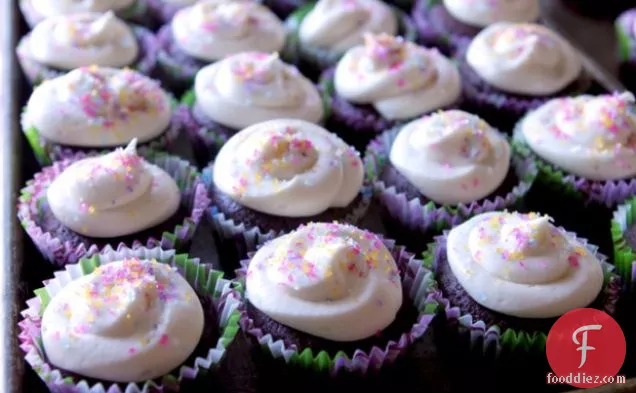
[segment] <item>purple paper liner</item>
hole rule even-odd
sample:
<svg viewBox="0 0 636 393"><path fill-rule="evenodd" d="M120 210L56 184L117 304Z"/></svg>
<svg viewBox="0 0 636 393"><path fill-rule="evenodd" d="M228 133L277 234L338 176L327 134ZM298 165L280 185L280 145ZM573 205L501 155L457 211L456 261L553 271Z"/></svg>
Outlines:
<svg viewBox="0 0 636 393"><path fill-rule="evenodd" d="M517 121L529 111L537 108L551 99L563 96L573 96L587 92L592 85L592 77L585 71L567 87L556 93L542 97L537 97L509 94L499 90L487 84L472 68L466 61L465 54L469 45L462 45L457 48L455 56L462 79L463 94L466 102L466 107L492 124L497 126L504 130L511 130Z"/></svg>
<svg viewBox="0 0 636 393"><path fill-rule="evenodd" d="M337 134L344 140L355 147L360 151L365 151L369 142L378 135L385 131L397 126L405 124L428 113L424 113L412 119L396 121L384 119L371 105L356 105L348 102L344 99L336 94L334 84L334 78L335 68L330 68L323 72L319 81L319 90L323 96L323 100L330 109L327 124L329 130ZM461 95L456 102L445 107L431 111L459 109L463 106L463 100Z"/></svg>
<svg viewBox="0 0 636 393"><path fill-rule="evenodd" d="M162 25L169 23L177 12L184 7L179 6L175 4L171 4L163 0L146 0L148 8L150 13L157 22Z"/></svg>
<svg viewBox="0 0 636 393"><path fill-rule="evenodd" d="M247 226L241 222L235 221L232 217L228 217L212 204L208 210L207 216L213 228L214 233L219 244L220 253L225 253L225 256L232 260L222 260L223 264L229 266L236 265L243 256L248 252L256 250L260 245L287 232L284 231L278 232L271 229L262 228L257 226ZM375 179L366 174L364 183L360 192L363 198L357 198L358 202L349 206L350 214L342 221L354 225L360 222L368 210L372 197L372 185ZM202 180L209 189L214 189L213 172L213 167L209 166L202 171ZM312 217L308 217L307 222L312 221Z"/></svg>
<svg viewBox="0 0 636 393"><path fill-rule="evenodd" d="M30 33L22 37L16 49L16 53L18 61L28 81L33 85L37 85L46 80L58 77L68 72L68 71L53 68L38 62L30 57L28 41L30 38ZM139 53L138 58L129 67L147 76L153 76L157 62L157 55L159 48L155 35L151 31L144 27L138 26L131 26L138 43L139 49Z"/></svg>
<svg viewBox="0 0 636 393"><path fill-rule="evenodd" d="M22 123L22 129L31 147L36 158L41 165L50 165L54 162L76 157L93 155L105 153L117 147L89 148L68 146L55 143L40 135L39 130L34 127L28 127L23 118ZM138 144L137 150L141 153L152 151L168 151L177 139L181 131L182 123L176 120L176 109L171 109L173 112L169 126L163 134L151 140ZM26 111L25 107L22 114Z"/></svg>
<svg viewBox="0 0 636 393"><path fill-rule="evenodd" d="M537 181L548 185L556 190L560 190L568 196L582 196L586 203L595 203L611 209L624 202L629 198L636 195L636 178L617 180L598 181L588 179L572 174L565 172L553 164L545 160L535 153L526 142L519 126L515 128L513 139L513 145L515 149L519 154L529 158L535 162L539 170ZM517 124L522 124L523 120Z"/></svg>
<svg viewBox="0 0 636 393"><path fill-rule="evenodd" d="M635 31L636 23L636 8L627 11L620 15L615 23L615 27L619 45L619 57L622 62L636 64L636 29Z"/></svg>
<svg viewBox="0 0 636 393"><path fill-rule="evenodd" d="M285 19L296 10L301 7L313 1L311 0L263 0L263 4L273 11L281 20Z"/></svg>
<svg viewBox="0 0 636 393"><path fill-rule="evenodd" d="M311 348L299 348L269 334L262 331L247 314L244 307L240 307L241 317L240 322L242 329L268 353L275 359L282 359L288 364L313 369L319 372L326 372L333 376L342 373L365 374L378 371L384 367L393 363L401 356L420 338L426 333L437 312L439 299L436 286L432 276L432 272L424 266L423 261L417 259L402 246L395 245L394 241L380 237L393 256L400 271L403 287L408 294L408 298L419 311L419 318L413 325L410 331L402 333L398 341L389 340L385 347L374 346L368 351L361 349L356 350L353 354L341 352L332 357L326 352L315 350ZM247 260L241 260L241 267L236 272L237 278L242 284L247 273L247 268L254 253L250 253Z"/></svg>
<svg viewBox="0 0 636 393"><path fill-rule="evenodd" d="M197 259L191 259L185 254L178 255L172 250L139 248L135 249L121 248L117 251L109 248L89 259L83 258L80 264L66 266L64 270L55 273L55 277L44 282L44 287L36 291L36 297L27 300L27 309L20 312L23 318L18 324L20 330L18 337L21 349L25 355L25 360L53 393L115 393L178 392L181 383L187 380L195 380L199 374L217 367L225 357L228 346L232 343L238 331L239 308L241 297L234 282L222 278L222 273L214 270L211 265L203 264ZM75 381L64 378L63 373L46 361L41 339L41 314L45 306L43 298L49 298L73 280L85 275L88 271L100 265L132 257L143 259L154 259L178 268L199 296L212 297L212 306L216 309L219 337L216 347L209 348L206 357L197 357L192 364L183 364L179 370L179 375L167 375L161 378L160 384L157 380L129 384L115 383L109 385L100 383L91 386L86 380Z"/></svg>
<svg viewBox="0 0 636 393"><path fill-rule="evenodd" d="M411 13L411 17L417 30L420 43L425 46L437 47L444 53L451 56L457 48L468 44L474 35L468 35L466 31L459 32L450 30L445 27L444 22L448 17L447 12L445 11L443 3L433 0L416 0ZM476 28L470 26L464 25L468 28L475 30ZM453 24L461 23L462 22L452 20Z"/></svg>
<svg viewBox="0 0 636 393"><path fill-rule="evenodd" d="M49 186L66 168L79 159L85 158L86 154L80 153L74 157L55 162L52 166L43 168L41 172L35 174L33 179L27 182L26 186L21 190L17 211L19 221L45 259L51 263L58 266L75 263L82 257L88 256L104 251L94 244L88 246L69 241L64 241L45 231L39 224L41 204L46 203L46 192ZM124 247L130 247L134 248L145 247L149 248L160 247L167 249L180 249L190 242L199 224L204 213L210 205L210 200L205 185L201 180L197 169L181 158L154 151L139 152L147 161L161 168L174 178L181 192L181 206L187 209L190 215L183 220L182 224L176 226L172 232L164 232L159 240L152 237L145 239L137 239L131 244L121 243L113 246L117 249Z"/></svg>
<svg viewBox="0 0 636 393"><path fill-rule="evenodd" d="M147 9L147 0L135 0L135 2L129 7L123 10L116 12L118 16L128 21L148 27L152 27L152 19ZM21 12L28 26L32 28L45 18L39 13L32 5L29 0L18 0L18 4Z"/></svg>
<svg viewBox="0 0 636 393"><path fill-rule="evenodd" d="M382 208L386 210L390 219L398 222L403 227L407 227L414 231L425 233L432 231L438 231L456 225L473 216L481 213L506 209L514 206L523 200L536 178L538 173L537 167L531 158L513 153L511 167L516 173L519 183L505 196L490 197L467 204L462 204L450 206L440 205L432 201L424 205L418 198L409 200L405 193L398 192L393 186L384 183L379 178L388 159L391 147L402 127L399 126L382 134L372 141L369 145L364 158L365 170L370 173L370 177L378 179L374 184L374 193Z"/></svg>
<svg viewBox="0 0 636 393"><path fill-rule="evenodd" d="M167 89L180 92L188 88L193 84L195 76L200 69L213 62L209 62L197 59L187 54L177 46L174 40L171 24L166 24L157 33L157 40L160 48L157 57L157 73L159 78Z"/></svg>
<svg viewBox="0 0 636 393"><path fill-rule="evenodd" d="M220 149L237 130L233 130L212 121L203 121L202 116L196 116L195 112L198 110L196 104L191 107L187 105L181 104L175 112L175 120L178 124L179 129L184 130L192 145L197 162L200 166L204 166L214 158Z"/></svg>
<svg viewBox="0 0 636 393"><path fill-rule="evenodd" d="M471 314L463 312L460 308L451 304L439 290L433 296L433 300L439 303L445 316L445 320L442 328L454 334L457 340L462 339L470 344L470 349L479 351L486 357L491 356L498 357L504 350L508 352L534 352L541 354L545 353L545 343L547 339L547 334L542 332L530 332L509 328L504 330L495 324L488 324L480 320L475 320ZM614 273L615 268L607 262L607 257L599 253L597 247L588 243L587 239L581 238L570 232L566 232L568 236L572 236L597 258L601 261L605 277L604 286L596 300L602 300L602 310L612 316L616 314L617 307L622 291L622 285L620 277ZM446 250L448 231L444 231L443 235L438 236L435 241L424 254L425 263L434 273L438 265L440 257Z"/></svg>

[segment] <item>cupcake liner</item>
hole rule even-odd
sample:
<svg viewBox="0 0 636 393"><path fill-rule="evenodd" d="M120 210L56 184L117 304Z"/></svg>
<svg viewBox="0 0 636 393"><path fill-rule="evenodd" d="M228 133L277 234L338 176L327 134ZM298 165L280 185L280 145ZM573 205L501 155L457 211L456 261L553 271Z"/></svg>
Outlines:
<svg viewBox="0 0 636 393"><path fill-rule="evenodd" d="M619 180L595 181L571 174L567 173L559 168L548 162L533 152L527 144L519 127L515 128L512 146L518 153L535 161L539 172L537 176L537 182L547 185L556 192L564 193L568 196L575 198L581 198L587 203L595 203L610 208L622 203L628 198L636 194L636 178Z"/></svg>
<svg viewBox="0 0 636 393"><path fill-rule="evenodd" d="M146 0L135 0L134 4L123 10L117 12L118 16L125 20L145 26L152 27L152 21L149 15ZM31 5L31 0L19 0L18 4L22 14L28 26L32 28L45 18Z"/></svg>
<svg viewBox="0 0 636 393"><path fill-rule="evenodd" d="M184 7L161 0L146 0L149 12L157 22L161 25L168 24L179 10Z"/></svg>
<svg viewBox="0 0 636 393"><path fill-rule="evenodd" d="M53 393L137 393L153 391L160 392L177 392L181 383L187 380L195 380L197 376L217 367L225 357L228 346L232 343L239 329L240 313L238 309L240 305L240 296L235 283L222 278L222 273L212 269L211 265L201 264L198 259L192 259L184 254L176 254L174 250L165 251L158 248L151 249L143 248L134 249L124 248L117 250L110 248L90 258L81 258L78 264L67 265L64 270L55 273L55 277L44 282L44 287L35 291L36 296L27 301L28 308L20 313L23 318L19 323L20 332L19 337L20 347L25 354L26 361ZM41 316L52 298L71 282L90 273L101 265L131 257L156 260L179 269L185 278L200 296L211 296L218 315L219 338L216 347L210 348L206 357L197 357L193 364L181 365L178 376L170 374L162 377L159 383L155 380L142 383L116 384L107 385L100 383L91 386L86 380L75 381L74 378L64 377L62 372L47 362L41 338Z"/></svg>
<svg viewBox="0 0 636 393"><path fill-rule="evenodd" d="M288 46L290 50L291 61L300 66L301 70L307 75L316 80L322 71L330 67L335 66L343 54L334 53L327 49L321 48L303 46L300 42L299 35L300 25L306 16L315 6L314 2L303 6L295 11L286 19L285 23L288 33ZM399 25L399 29L398 34L409 41L415 41L417 38L417 33L414 25L409 16L399 9L392 6L393 11L397 18Z"/></svg>
<svg viewBox="0 0 636 393"><path fill-rule="evenodd" d="M193 114L196 98L194 90L190 89L182 98L182 104L175 114L175 119L180 124L179 128L185 131L191 141L195 157L200 166L204 166L215 157L219 150L236 131L221 125L211 120L203 124Z"/></svg>
<svg viewBox="0 0 636 393"><path fill-rule="evenodd" d="M159 77L163 84L169 89L174 91L181 92L192 85L197 72L206 65L212 63L193 58L181 50L174 41L171 25L167 24L160 28L157 34L157 38L160 48L157 58L157 69Z"/></svg>
<svg viewBox="0 0 636 393"><path fill-rule="evenodd" d="M328 129L337 134L344 140L351 145L355 147L360 151L365 151L369 142L378 135L387 130L407 123L426 114L419 115L412 119L402 120L389 120L382 118L380 114L369 105L355 105L350 103L338 96L335 91L334 80L335 68L331 68L324 71L321 76L319 82L320 91L323 96L323 101L326 107L330 108L329 117L327 120ZM456 102L445 107L434 110L445 110L458 109L463 106L463 100L460 96Z"/></svg>
<svg viewBox="0 0 636 393"><path fill-rule="evenodd" d="M22 120L22 130L37 160L41 166L51 165L53 162L67 159L82 155L86 156L105 153L111 150L118 146L111 147L95 148L76 147L65 145L61 145L51 141L40 135L39 130L33 126L25 126L26 122L24 118L24 114L26 110L26 105L23 109ZM169 150L179 136L182 125L177 119L176 115L177 109L174 99L171 104L173 112L170 124L164 133L153 139L142 143L138 143L137 147L138 151L142 153L148 151L164 151Z"/></svg>
<svg viewBox="0 0 636 393"><path fill-rule="evenodd" d="M81 153L74 157L56 162L51 167L46 167L34 176L21 191L17 208L19 221L38 249L47 261L59 266L71 263L76 263L80 258L101 252L100 248L94 244L87 246L82 243L61 240L43 229L39 223L42 205L46 204L46 192L50 184L69 166L74 162L86 156ZM205 186L200 179L197 169L178 157L159 152L147 151L140 154L149 162L156 165L166 171L176 182L181 192L181 206L186 208L190 215L186 218L170 232L163 232L161 238L136 239L132 244L119 243L115 248L128 247L146 247L151 248L159 246L165 249L180 249L190 242L204 213L208 209L210 202Z"/></svg>
<svg viewBox="0 0 636 393"><path fill-rule="evenodd" d="M614 26L615 26L616 35L618 40L619 56L621 62L636 62L636 38L633 33L633 28L636 24L636 10L631 10L622 14L616 21Z"/></svg>
<svg viewBox="0 0 636 393"><path fill-rule="evenodd" d="M402 285L409 297L407 301L411 301L420 313L418 319L413 325L410 331L403 333L397 342L390 340L385 347L374 346L368 351L361 349L356 350L353 354L348 354L341 351L331 357L326 351L309 348L298 348L294 345L289 345L282 340L265 333L261 330L247 314L244 306L240 308L241 316L240 324L243 330L260 344L263 350L276 359L280 359L290 365L325 373L335 376L340 373L348 373L365 374L377 371L386 366L391 364L408 350L410 346L426 333L433 320L438 309L438 305L435 294L435 284L432 278L432 272L423 265L422 261L417 259L402 246L397 246L393 240L382 239L384 243L392 254L401 273ZM250 259L241 261L241 268L237 270L237 277L243 285ZM251 259L254 253L247 256Z"/></svg>
<svg viewBox="0 0 636 393"><path fill-rule="evenodd" d="M269 230L255 226L246 226L243 222L235 221L232 217L228 217L212 204L209 209L207 216L212 225L214 233L218 242L217 249L223 254L222 263L230 266L234 265L250 251L255 251L260 245L285 233L285 231L278 232L273 230ZM367 177L360 192L362 196L354 206L349 206L350 214L342 221L351 224L357 224L366 213L369 207L373 193L371 184L373 183L374 178ZM202 180L209 190L214 189L213 174L213 167L209 166L202 171ZM309 216L307 222L312 221Z"/></svg>
<svg viewBox="0 0 636 393"><path fill-rule="evenodd" d="M412 9L411 16L417 31L420 43L426 46L438 47L445 54L451 55L457 46L465 45L473 38L448 30L444 30L434 22L439 21L437 17L431 19L431 12L436 7L443 7L443 3L438 0L416 0Z"/></svg>
<svg viewBox="0 0 636 393"><path fill-rule="evenodd" d="M269 8L282 20L286 19L288 16L311 1L306 0L263 0L262 3Z"/></svg>
<svg viewBox="0 0 636 393"><path fill-rule="evenodd" d="M31 58L29 51L29 46L28 41L31 35L26 35L20 41L16 49L16 53L18 61L25 76L30 83L35 86L46 80L58 77L69 71L52 68ZM144 27L138 26L132 26L132 30L137 40L139 47L139 54L138 59L129 67L147 76L152 76L157 62L158 45L154 34L149 30Z"/></svg>
<svg viewBox="0 0 636 393"><path fill-rule="evenodd" d="M396 191L395 187L386 184L378 179L374 185L375 195L381 205L385 209L392 220L396 220L410 229L420 231L425 233L431 231L437 232L458 224L468 218L484 212L502 210L512 207L523 200L536 178L538 171L532 159L524 156L513 154L511 166L516 173L520 183L504 197L500 196L491 197L470 203L450 206L441 206L432 201L423 206L419 199L408 200L406 194ZM365 169L370 177L377 179L382 172L388 159L391 147L401 128L397 127L378 136L370 143L364 158Z"/></svg>
<svg viewBox="0 0 636 393"><path fill-rule="evenodd" d="M613 213L613 218L611 224L611 232L614 249L614 264L618 273L623 279L626 287L633 296L636 279L636 252L628 242L625 233L635 224L634 219L636 211L636 197L632 197L624 203L618 206Z"/></svg>
<svg viewBox="0 0 636 393"><path fill-rule="evenodd" d="M444 328L448 329L452 326L453 333L470 343L471 349L479 352L488 357L493 356L497 358L503 353L517 352L541 354L545 353L545 346L548 335L542 332L528 332L510 328L504 330L495 324L489 326L484 321L476 320L471 314L465 313L458 307L451 304L439 291L434 294L433 299L439 303L445 317ZM577 237L573 232L566 232L568 236L574 236L581 244L601 261L605 277L604 286L598 299L603 306L602 311L614 316L621 292L621 279L615 272L615 267L606 262L607 258L598 252L598 248L588 243L587 239ZM425 266L435 272L440 257L446 249L448 230L442 235L437 237L435 242L430 244L428 249L423 256Z"/></svg>
<svg viewBox="0 0 636 393"><path fill-rule="evenodd" d="M462 86L467 108L479 115L492 124L504 129L512 129L519 118L523 117L528 111L538 108L549 100L557 97L583 94L588 91L592 83L592 79L587 71L582 71L578 79L564 89L556 93L542 97L537 97L509 94L494 88L483 81L467 62L464 55L469 45L463 45L458 48L455 56L462 78Z"/></svg>

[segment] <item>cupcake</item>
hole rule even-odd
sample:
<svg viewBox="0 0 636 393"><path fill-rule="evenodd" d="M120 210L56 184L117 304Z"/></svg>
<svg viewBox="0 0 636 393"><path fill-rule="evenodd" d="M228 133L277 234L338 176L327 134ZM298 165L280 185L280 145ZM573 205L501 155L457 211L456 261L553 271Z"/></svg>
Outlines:
<svg viewBox="0 0 636 393"><path fill-rule="evenodd" d="M579 52L557 33L541 25L498 22L484 29L473 39L469 45L459 50L458 59L460 71L462 75L466 107L493 124L503 129L511 129L515 122L526 112L539 106L550 99L560 96L576 95L584 92L589 88L591 80L583 69Z"/></svg>
<svg viewBox="0 0 636 393"><path fill-rule="evenodd" d="M636 193L636 108L633 94L627 92L620 94L593 96L588 95L550 100L542 106L526 115L517 125L514 137L519 152L536 160L540 171L537 181L528 202L562 222L599 245L604 252L611 252L611 243L609 238L611 214L615 207Z"/></svg>
<svg viewBox="0 0 636 393"><path fill-rule="evenodd" d="M612 272L613 267L605 262L605 257L585 240L554 225L550 217L534 213L524 214L516 212L489 212L474 217L452 229L434 243L424 257L431 266L441 293L439 301L444 305L446 320L441 326L447 330L441 333L451 340L447 345L457 345L458 339L470 344L472 349L489 356L505 354L529 363L535 356L545 361L545 345L548 333L556 320L565 313L578 308L596 308L613 316L620 292L620 278Z"/></svg>
<svg viewBox="0 0 636 393"><path fill-rule="evenodd" d="M191 86L197 72L206 65L213 63L230 55L249 51L276 52L283 51L285 44L285 30L281 21L263 5L247 0L204 0L178 11L170 23L162 27L157 35L160 47L158 62L160 77L165 84L175 91L182 91Z"/></svg>
<svg viewBox="0 0 636 393"><path fill-rule="evenodd" d="M429 46L437 46L451 52L464 41L469 41L483 29L497 22L530 23L538 21L540 14L540 0L522 0L516 1L494 0L417 0L412 11L412 17L414 21L422 43Z"/></svg>
<svg viewBox="0 0 636 393"><path fill-rule="evenodd" d="M240 298L231 282L220 278L221 274L195 259L158 249L112 250L91 258L82 258L78 264L68 265L36 291L36 297L27 301L28 308L21 313L19 341L27 362L53 393L99 392L145 392L149 391L178 392L182 387L189 386L224 359L227 348L236 335L240 313L236 310Z"/></svg>
<svg viewBox="0 0 636 393"><path fill-rule="evenodd" d="M401 38L383 34L381 35L366 35L365 44L349 50L334 69L325 72L320 83L331 109L328 128L339 134L343 139L363 152L368 142L382 132L393 127L434 111L458 107L461 102L461 79L455 64L435 49L430 49L418 46Z"/></svg>
<svg viewBox="0 0 636 393"><path fill-rule="evenodd" d="M204 211L208 208L209 198L195 168L179 158L158 153L147 152L145 157L137 155L134 141L128 146L103 155L84 158L80 156L56 162L39 173L22 189L18 209L18 218L35 245L47 260L58 265L77 262L80 257L93 254L106 247L116 248L121 245L136 247L143 245L149 247L180 248L187 244L192 237Z"/></svg>
<svg viewBox="0 0 636 393"><path fill-rule="evenodd" d="M324 70L335 65L342 56L350 49L362 44L366 33L378 34L399 35L411 41L415 40L415 31L409 18L402 12L390 6L379 0L321 0L316 3L312 3L296 11L286 22L290 32L290 51L294 53L296 61L303 73L313 79L317 79Z"/></svg>
<svg viewBox="0 0 636 393"><path fill-rule="evenodd" d="M616 20L615 27L618 40L619 48L620 76L623 83L631 90L636 90L636 7L624 13Z"/></svg>
<svg viewBox="0 0 636 393"><path fill-rule="evenodd" d="M249 260L243 261L243 269L237 273L245 280L245 303L242 308L241 327L274 357L292 365L335 374L342 372L365 373L376 371L393 362L417 340L425 334L436 310L436 304L432 300L430 273L422 263L402 248L373 234L349 225L334 223L311 223L263 245Z"/></svg>
<svg viewBox="0 0 636 393"><path fill-rule="evenodd" d="M161 25L169 23L177 12L181 9L195 4L198 0L146 0L149 12L150 12L155 20Z"/></svg>
<svg viewBox="0 0 636 393"><path fill-rule="evenodd" d="M261 122L281 118L294 118L316 123L321 122L325 116L322 98L315 85L298 72L296 68L283 62L278 55L259 52L244 52L226 58L199 71L195 79L194 89L185 94L183 101L184 106L178 110L176 117L178 128L186 130L192 142L197 160L203 167L209 162L227 139L242 129Z"/></svg>
<svg viewBox="0 0 636 393"><path fill-rule="evenodd" d="M617 273L621 275L624 283L628 289L633 298L636 278L636 241L636 223L633 217L635 216L636 201L636 197L631 197L622 204L618 206L613 213L613 217L611 225L611 231L614 251L613 255Z"/></svg>
<svg viewBox="0 0 636 393"><path fill-rule="evenodd" d="M370 143L364 161L369 178L376 178L375 191L387 229L396 236L399 242L416 251L423 251L427 242L444 229L456 224L475 214L512 207L520 204L535 178L537 170L531 159L512 154L512 150L505 136L476 116L459 110L438 112L385 132Z"/></svg>
<svg viewBox="0 0 636 393"><path fill-rule="evenodd" d="M109 11L113 11L119 16L129 22L150 26L152 22L148 14L146 0L109 0L87 1L45 0L18 0L19 7L26 22L32 28L42 21L49 18L81 13L104 13Z"/></svg>
<svg viewBox="0 0 636 393"><path fill-rule="evenodd" d="M219 152L213 164L204 170L203 178L208 186L212 201L211 218L219 244L218 249L227 256L220 259L227 263L236 262L265 241L293 230L302 224L314 221L343 221L355 224L366 212L370 199L370 179L366 179L359 154L334 134L317 125L302 120L288 119L280 119L259 123L244 129L230 138Z"/></svg>
<svg viewBox="0 0 636 393"><path fill-rule="evenodd" d="M132 70L92 66L76 69L66 74L47 81L35 88L22 112L21 125L24 133L29 142L38 161L43 165L72 156L80 152L87 153L125 146L135 137L140 143L140 148L166 150L177 137L180 129L172 122L173 113L171 96L159 86L157 82Z"/></svg>
<svg viewBox="0 0 636 393"><path fill-rule="evenodd" d="M18 60L27 79L33 84L38 84L45 80L55 78L73 69L93 65L118 68L130 67L145 75L151 75L155 67L158 47L154 34L146 28L127 25L111 11L104 13L83 13L53 17L38 23L33 30L22 38L16 49Z"/></svg>

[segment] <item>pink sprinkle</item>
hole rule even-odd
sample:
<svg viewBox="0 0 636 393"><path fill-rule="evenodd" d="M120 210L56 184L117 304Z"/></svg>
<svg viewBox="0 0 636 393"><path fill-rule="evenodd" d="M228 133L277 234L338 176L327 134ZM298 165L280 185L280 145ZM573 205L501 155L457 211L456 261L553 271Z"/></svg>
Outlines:
<svg viewBox="0 0 636 393"><path fill-rule="evenodd" d="M399 79L397 82L398 87L404 87L406 83L404 79Z"/></svg>
<svg viewBox="0 0 636 393"><path fill-rule="evenodd" d="M574 267L578 267L579 265L579 259L577 255L573 254L568 257L568 261L570 265Z"/></svg>
<svg viewBox="0 0 636 393"><path fill-rule="evenodd" d="M131 355L136 353L138 351L135 348L131 347L128 351Z"/></svg>
<svg viewBox="0 0 636 393"><path fill-rule="evenodd" d="M160 337L159 344L163 346L168 344L169 340L169 339L168 335L164 334Z"/></svg>
<svg viewBox="0 0 636 393"><path fill-rule="evenodd" d="M480 181L476 176L473 180L473 187L478 187L480 183Z"/></svg>

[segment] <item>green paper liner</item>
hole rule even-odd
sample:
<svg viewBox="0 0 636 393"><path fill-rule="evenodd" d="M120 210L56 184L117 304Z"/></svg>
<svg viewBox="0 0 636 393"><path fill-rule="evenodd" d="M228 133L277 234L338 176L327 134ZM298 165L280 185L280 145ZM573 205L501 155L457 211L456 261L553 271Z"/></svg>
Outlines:
<svg viewBox="0 0 636 393"><path fill-rule="evenodd" d="M21 350L25 353L26 361L46 384L52 392L70 393L139 393L152 391L163 392L178 392L180 384L186 380L195 380L199 374L204 374L217 368L225 357L228 347L233 341L239 330L240 284L222 278L224 274L215 270L209 265L200 263L199 259L194 259L185 254L178 254L173 250L140 248L136 249L122 248L115 250L108 248L101 253L88 258L81 258L77 264L65 266L65 270L58 271L53 278L44 282L45 287L35 290L36 297L27 300L27 309L21 312L23 319L18 323L20 330L19 337ZM178 268L183 276L200 296L210 296L217 311L218 317L219 338L215 347L210 348L206 357L197 357L193 364L184 364L180 366L179 375L169 374L154 380L137 383L107 385L102 382L91 386L87 381L68 377L64 378L61 372L53 365L47 362L40 334L42 314L53 297L73 280L91 273L97 266L133 257L144 259L155 259L159 262Z"/></svg>
<svg viewBox="0 0 636 393"><path fill-rule="evenodd" d="M262 331L247 314L243 305L240 309L241 313L241 328L260 345L263 351L275 359L284 361L288 365L334 376L343 373L365 374L375 372L393 363L401 356L419 339L427 332L438 310L438 298L434 295L436 288L431 271L424 266L423 261L417 259L402 246L395 245L395 241L382 238L383 242L392 254L401 273L402 285L409 297L404 301L411 301L418 310L419 314L410 331L402 333L398 341L389 340L384 348L375 346L368 351L360 349L351 354L340 351L331 357L326 351L320 351L310 348L298 348L293 345L288 345L282 340ZM236 271L238 280L241 284L241 294L245 296L245 278L250 259L241 261L241 268ZM255 253L249 253L248 258L252 257Z"/></svg>
<svg viewBox="0 0 636 393"><path fill-rule="evenodd" d="M119 146L99 147L75 147L67 145L62 145L51 141L40 135L39 130L35 127L27 124L25 117L27 106L25 105L22 110L21 121L21 128L37 160L41 166L51 165L53 162L71 158L79 154L91 155L104 154L119 147L125 147L125 144ZM138 143L137 148L140 153L151 151L169 151L180 134L182 126L175 118L175 113L177 110L177 101L171 97L171 107L172 115L170 123L164 132L155 138L147 141Z"/></svg>
<svg viewBox="0 0 636 393"><path fill-rule="evenodd" d="M312 2L301 7L292 13L285 21L285 25L288 31L287 45L289 59L295 64L301 65L304 62L315 68L320 72L335 65L345 53L338 54L322 48L303 46L300 41L298 33L302 22L308 13L314 8L316 3ZM409 41L415 42L417 38L417 33L414 25L409 16L404 11L392 5L391 7L396 16L398 23L398 34Z"/></svg>
<svg viewBox="0 0 636 393"><path fill-rule="evenodd" d="M483 321L474 319L472 315L463 311L449 302L440 291L433 297L439 304L445 316L445 322L441 328L466 339L470 344L471 350L480 353L484 356L497 358L503 353L523 353L544 354L548 334L541 332L529 332L508 328L503 331L497 324L488 325ZM575 237L583 246L600 260L604 273L604 285L596 301L602 305L602 311L615 316L617 304L621 293L622 280L615 272L615 267L606 262L606 257L598 252L598 248L588 243L586 239L578 237L573 232L565 232L569 236ZM435 242L428 245L428 249L423 254L423 259L425 266L434 272L440 253L445 252L448 230L442 235L437 237Z"/></svg>
<svg viewBox="0 0 636 393"><path fill-rule="evenodd" d="M629 243L626 236L626 232L636 223L636 197L632 197L622 204L617 207L613 214L611 225L611 232L613 244L614 264L619 275L624 279L625 288L633 298L634 294L636 277L636 251Z"/></svg>

